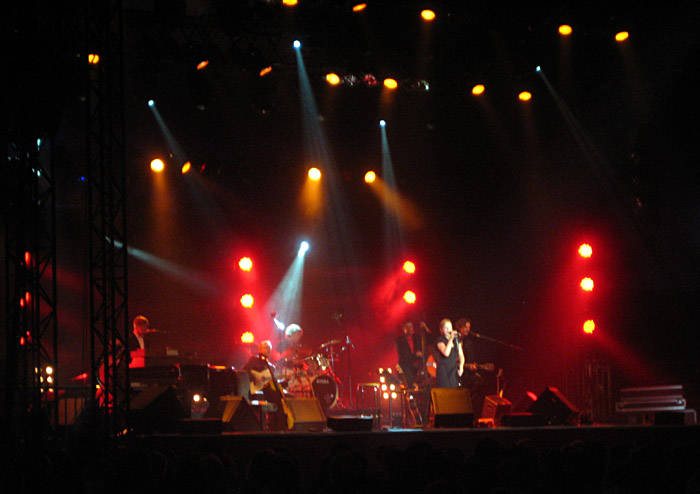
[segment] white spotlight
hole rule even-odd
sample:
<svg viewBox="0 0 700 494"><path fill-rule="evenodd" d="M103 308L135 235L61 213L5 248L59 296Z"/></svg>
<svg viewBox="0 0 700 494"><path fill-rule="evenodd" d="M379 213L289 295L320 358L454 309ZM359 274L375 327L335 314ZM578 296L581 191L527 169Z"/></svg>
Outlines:
<svg viewBox="0 0 700 494"><path fill-rule="evenodd" d="M307 241L303 241L300 245L298 253L298 257L302 258L309 249L309 244Z"/></svg>
<svg viewBox="0 0 700 494"><path fill-rule="evenodd" d="M379 125L382 127L385 127L386 125L386 121L382 119L382 120L379 121Z"/></svg>
<svg viewBox="0 0 700 494"><path fill-rule="evenodd" d="M535 70L537 71L535 72L541 72L541 66L538 65Z"/></svg>
<svg viewBox="0 0 700 494"><path fill-rule="evenodd" d="M299 49L301 46L301 42L299 40L295 40L293 43L293 47L296 49Z"/></svg>

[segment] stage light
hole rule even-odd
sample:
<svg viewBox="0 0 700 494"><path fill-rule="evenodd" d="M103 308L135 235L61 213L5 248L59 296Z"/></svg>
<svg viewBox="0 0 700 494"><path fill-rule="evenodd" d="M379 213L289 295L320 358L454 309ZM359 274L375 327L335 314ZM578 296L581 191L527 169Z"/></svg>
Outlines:
<svg viewBox="0 0 700 494"><path fill-rule="evenodd" d="M154 107L155 105L155 101L151 99L150 101L149 99L147 103L149 107Z"/></svg>
<svg viewBox="0 0 700 494"><path fill-rule="evenodd" d="M405 261L402 267L405 272L410 274L414 274L416 270L416 266L415 265L412 261Z"/></svg>
<svg viewBox="0 0 700 494"><path fill-rule="evenodd" d="M580 284L581 288L585 291L590 292L592 291L594 287L594 283L592 279L590 277L586 277L581 280Z"/></svg>
<svg viewBox="0 0 700 494"><path fill-rule="evenodd" d="M595 324L594 320L590 319L584 322L582 328L584 333L588 334L592 334L595 330Z"/></svg>
<svg viewBox="0 0 700 494"><path fill-rule="evenodd" d="M383 82L384 86L388 89L395 89L398 87L398 83L395 79L391 78L385 78Z"/></svg>
<svg viewBox="0 0 700 494"><path fill-rule="evenodd" d="M95 65L99 64L100 60L100 56L97 54L88 54L88 61L89 65Z"/></svg>
<svg viewBox="0 0 700 494"><path fill-rule="evenodd" d="M246 308L252 308L254 304L254 300L253 296L249 294L245 294L240 298L240 302L243 307Z"/></svg>
<svg viewBox="0 0 700 494"><path fill-rule="evenodd" d="M382 119L382 120L379 121L380 128L381 127L385 127L386 125L386 121Z"/></svg>
<svg viewBox="0 0 700 494"><path fill-rule="evenodd" d="M299 40L295 40L293 43L293 47L296 49L300 49L301 45L301 42Z"/></svg>
<svg viewBox="0 0 700 494"><path fill-rule="evenodd" d="M241 335L240 339L242 343L253 343L254 341L254 336L252 332L245 332Z"/></svg>
<svg viewBox="0 0 700 494"><path fill-rule="evenodd" d="M366 3L361 3L353 6L352 9L353 12L358 12L362 11L366 9L367 5Z"/></svg>
<svg viewBox="0 0 700 494"><path fill-rule="evenodd" d="M530 101L532 97L532 95L530 92L526 91L523 91L519 93L518 98L522 101Z"/></svg>
<svg viewBox="0 0 700 494"><path fill-rule="evenodd" d="M391 398L394 399L396 399L398 395L397 394L396 392L392 392L391 394Z"/></svg>
<svg viewBox="0 0 700 494"><path fill-rule="evenodd" d="M239 267L242 271L249 272L252 270L253 263L251 259L248 257L243 257L239 260L238 265Z"/></svg>
<svg viewBox="0 0 700 494"><path fill-rule="evenodd" d="M151 170L155 172L161 172L164 170L165 166L163 161L159 159L155 159L151 161L150 166Z"/></svg>
<svg viewBox="0 0 700 494"><path fill-rule="evenodd" d="M295 6L298 4L298 0L282 0L283 5L290 6Z"/></svg>
<svg viewBox="0 0 700 494"><path fill-rule="evenodd" d="M309 243L306 241L302 241L300 245L298 253L298 257L303 257L310 247Z"/></svg>
<svg viewBox="0 0 700 494"><path fill-rule="evenodd" d="M198 403L202 400L202 396L196 393L192 396L192 398L193 402Z"/></svg>
<svg viewBox="0 0 700 494"><path fill-rule="evenodd" d="M364 177L365 182L369 184L374 183L376 179L376 173L373 171L367 171Z"/></svg>
<svg viewBox="0 0 700 494"><path fill-rule="evenodd" d="M476 96L478 96L484 93L485 91L485 86L482 84L478 84L472 87L472 94Z"/></svg>
<svg viewBox="0 0 700 494"><path fill-rule="evenodd" d="M404 293L403 298L406 303L410 304L414 304L416 301L416 294L412 291L409 290Z"/></svg>
<svg viewBox="0 0 700 494"><path fill-rule="evenodd" d="M54 370L52 366L47 366L45 369L45 373L48 375L52 375Z"/></svg>
<svg viewBox="0 0 700 494"><path fill-rule="evenodd" d="M541 66L538 65L535 69L535 70L537 73L541 72Z"/></svg>
<svg viewBox="0 0 700 494"><path fill-rule="evenodd" d="M571 26L569 25L563 24L565 25L560 25L558 29L559 34L563 36L568 36L572 34L573 30Z"/></svg>
<svg viewBox="0 0 700 494"><path fill-rule="evenodd" d="M428 9L424 9L426 10L421 11L421 17L426 21L432 21L435 19L436 15L434 11Z"/></svg>
<svg viewBox="0 0 700 494"><path fill-rule="evenodd" d="M181 173L184 174L185 174L191 171L191 166L192 168L191 162L187 161L189 162L184 163L181 169Z"/></svg>
<svg viewBox="0 0 700 494"><path fill-rule="evenodd" d="M378 83L376 77L372 74L365 74L363 78L363 82L369 87L373 87L377 85Z"/></svg>
<svg viewBox="0 0 700 494"><path fill-rule="evenodd" d="M209 60L203 60L199 62L196 67L197 70L200 71L206 68L209 64Z"/></svg>
<svg viewBox="0 0 700 494"><path fill-rule="evenodd" d="M338 85L340 82L340 78L337 74L333 73L328 73L325 78L327 82L331 85Z"/></svg>
<svg viewBox="0 0 700 494"><path fill-rule="evenodd" d="M260 70L259 75L261 77L263 77L272 72L272 66L266 66Z"/></svg>
<svg viewBox="0 0 700 494"><path fill-rule="evenodd" d="M308 174L308 178L313 181L317 181L320 180L321 176L322 176L321 171L317 168L314 167L309 169Z"/></svg>
<svg viewBox="0 0 700 494"><path fill-rule="evenodd" d="M622 31L615 34L615 40L618 42L622 42L626 41L629 37L629 33L626 31Z"/></svg>
<svg viewBox="0 0 700 494"><path fill-rule="evenodd" d="M386 393L382 393L384 394L382 395L385 400L388 400L389 398L389 393L385 392Z"/></svg>
<svg viewBox="0 0 700 494"><path fill-rule="evenodd" d="M24 256L25 265L30 265L31 261L31 254L29 251L25 251Z"/></svg>
<svg viewBox="0 0 700 494"><path fill-rule="evenodd" d="M586 258L590 258L592 255L592 248L590 244L584 243L579 247L578 252L580 256Z"/></svg>

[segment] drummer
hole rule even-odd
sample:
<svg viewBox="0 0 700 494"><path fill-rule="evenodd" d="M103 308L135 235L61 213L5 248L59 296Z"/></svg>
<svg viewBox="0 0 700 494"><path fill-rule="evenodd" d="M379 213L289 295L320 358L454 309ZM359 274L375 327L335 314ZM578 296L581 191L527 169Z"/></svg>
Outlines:
<svg viewBox="0 0 700 494"><path fill-rule="evenodd" d="M303 329L297 324L289 324L285 330L285 339L279 345L278 349L281 358L280 361L284 367L289 367L300 368L305 366L305 359L311 355L311 350L303 348L301 341L303 334Z"/></svg>

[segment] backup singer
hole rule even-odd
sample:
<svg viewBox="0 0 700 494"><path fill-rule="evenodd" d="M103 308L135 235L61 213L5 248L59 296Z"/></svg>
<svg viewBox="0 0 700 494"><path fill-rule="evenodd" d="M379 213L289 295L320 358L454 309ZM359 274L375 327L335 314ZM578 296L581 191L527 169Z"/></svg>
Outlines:
<svg viewBox="0 0 700 494"><path fill-rule="evenodd" d="M463 373L464 365L465 361L463 352L458 340L458 333L453 330L452 323L450 319L445 318L440 321L439 329L441 334L436 341L437 353L436 387L451 388L459 387L459 380Z"/></svg>

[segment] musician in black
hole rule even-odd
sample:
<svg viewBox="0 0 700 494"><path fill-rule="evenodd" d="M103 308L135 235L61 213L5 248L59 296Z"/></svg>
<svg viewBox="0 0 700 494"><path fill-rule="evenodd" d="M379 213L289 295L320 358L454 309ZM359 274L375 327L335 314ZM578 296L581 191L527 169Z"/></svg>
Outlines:
<svg viewBox="0 0 700 494"><path fill-rule="evenodd" d="M469 390L474 411L476 417L480 414L485 396L485 381L484 377L479 371L475 349L474 338L470 337L471 327L471 320L465 318L461 318L456 321L455 325L458 332L465 360L464 372L461 377L461 386Z"/></svg>
<svg viewBox="0 0 700 494"><path fill-rule="evenodd" d="M406 385L408 389L413 389L417 388L417 378L422 369L424 362L424 358L423 350L421 346L421 338L415 334L412 320L405 320L401 326L402 334L395 340L398 357L398 363L406 380Z"/></svg>
<svg viewBox="0 0 700 494"><path fill-rule="evenodd" d="M436 387L441 388L455 388L459 386L459 380L463 374L464 362L464 356L461 345L459 343L458 332L453 330L451 319L446 318L441 320L439 325L440 335L436 341L437 355L436 380Z"/></svg>

